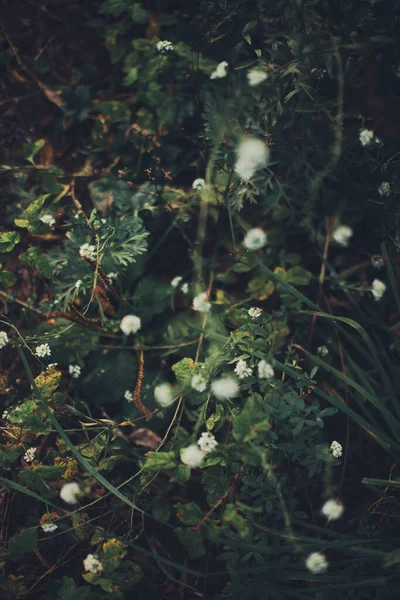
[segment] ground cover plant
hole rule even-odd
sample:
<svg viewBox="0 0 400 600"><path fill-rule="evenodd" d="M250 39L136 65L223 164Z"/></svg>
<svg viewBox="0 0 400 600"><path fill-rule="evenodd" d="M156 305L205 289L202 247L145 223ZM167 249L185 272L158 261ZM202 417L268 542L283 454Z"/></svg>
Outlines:
<svg viewBox="0 0 400 600"><path fill-rule="evenodd" d="M399 559L400 359L399 226L400 7L386 0L232 0L189 2L165 0L96 0L92 2L16 0L2 3L0 109L1 251L0 384L0 596L6 600L211 599L250 599L387 600L400 597Z"/></svg>

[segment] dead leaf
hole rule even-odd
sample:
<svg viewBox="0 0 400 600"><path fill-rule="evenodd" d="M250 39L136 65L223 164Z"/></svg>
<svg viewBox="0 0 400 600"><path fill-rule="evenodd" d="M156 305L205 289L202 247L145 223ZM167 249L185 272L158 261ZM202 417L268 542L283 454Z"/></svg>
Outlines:
<svg viewBox="0 0 400 600"><path fill-rule="evenodd" d="M129 439L133 441L136 445L140 446L147 447L154 449L158 446L161 441L161 437L159 436L151 430L147 428L141 428L130 434Z"/></svg>

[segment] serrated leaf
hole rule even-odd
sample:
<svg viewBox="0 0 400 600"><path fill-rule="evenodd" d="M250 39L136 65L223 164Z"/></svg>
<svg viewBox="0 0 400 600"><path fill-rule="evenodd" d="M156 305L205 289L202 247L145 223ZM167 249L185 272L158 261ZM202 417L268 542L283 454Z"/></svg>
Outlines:
<svg viewBox="0 0 400 600"><path fill-rule="evenodd" d="M172 369L178 381L185 386L190 386L192 378L197 373L197 369L193 359L189 358L184 358L173 365Z"/></svg>

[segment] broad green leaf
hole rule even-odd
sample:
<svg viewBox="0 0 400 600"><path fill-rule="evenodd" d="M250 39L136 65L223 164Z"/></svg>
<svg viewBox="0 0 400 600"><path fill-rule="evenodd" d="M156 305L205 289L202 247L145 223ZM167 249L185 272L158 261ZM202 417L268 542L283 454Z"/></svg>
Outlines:
<svg viewBox="0 0 400 600"><path fill-rule="evenodd" d="M20 236L18 232L10 231L12 232L4 232L0 233L0 253L6 253L12 251L16 245L20 240Z"/></svg>
<svg viewBox="0 0 400 600"><path fill-rule="evenodd" d="M19 533L15 535L10 539L8 543L8 547L11 557L15 560L19 559L25 554L37 549L38 545L38 540L37 527L25 529Z"/></svg>
<svg viewBox="0 0 400 600"><path fill-rule="evenodd" d="M40 139L35 142L31 144L28 144L24 145L23 150L23 154L24 158L34 165L35 165L34 160L33 160L35 156L45 144L45 140L44 139Z"/></svg>
<svg viewBox="0 0 400 600"><path fill-rule="evenodd" d="M175 505L176 514L180 521L185 525L191 526L195 525L200 521L204 514L203 512L197 504L193 502L185 504L179 503Z"/></svg>
<svg viewBox="0 0 400 600"><path fill-rule="evenodd" d="M197 369L193 359L189 358L184 358L173 365L172 369L178 381L185 386L190 386L193 376L197 374Z"/></svg>
<svg viewBox="0 0 400 600"><path fill-rule="evenodd" d="M205 555L205 549L202 536L200 532L180 527L174 529L177 536L187 552L190 559L194 559L199 558Z"/></svg>
<svg viewBox="0 0 400 600"><path fill-rule="evenodd" d="M143 468L151 472L156 472L162 470L168 470L174 468L177 464L177 460L175 452L152 452L147 458Z"/></svg>
<svg viewBox="0 0 400 600"><path fill-rule="evenodd" d="M91 588L88 586L80 587L76 587L74 580L72 578L64 576L62 588L58 590L57 595L57 600L89 600L91 595Z"/></svg>
<svg viewBox="0 0 400 600"><path fill-rule="evenodd" d="M297 265L286 272L286 280L290 283L294 285L308 285L312 277L311 273L302 268Z"/></svg>
<svg viewBox="0 0 400 600"><path fill-rule="evenodd" d="M17 278L14 274L8 271L3 271L1 263L0 266L0 283L3 287L8 288L12 287L15 283Z"/></svg>
<svg viewBox="0 0 400 600"><path fill-rule="evenodd" d="M140 3L134 3L132 9L131 15L132 21L136 24L145 24L147 21L147 14L146 10L142 7Z"/></svg>

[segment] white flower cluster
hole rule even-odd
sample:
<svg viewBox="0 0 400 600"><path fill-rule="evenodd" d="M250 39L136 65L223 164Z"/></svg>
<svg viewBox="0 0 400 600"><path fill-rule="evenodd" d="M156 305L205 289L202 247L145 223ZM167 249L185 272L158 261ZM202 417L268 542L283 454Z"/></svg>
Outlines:
<svg viewBox="0 0 400 600"><path fill-rule="evenodd" d="M171 385L167 383L163 383L155 387L154 392L154 396L156 401L160 406L164 408L171 404L173 400L173 391Z"/></svg>
<svg viewBox="0 0 400 600"><path fill-rule="evenodd" d="M162 41L159 41L157 44L157 51L163 54L169 52L173 50L173 46L171 42L166 40Z"/></svg>
<svg viewBox="0 0 400 600"><path fill-rule="evenodd" d="M193 299L192 308L198 312L207 313L211 310L211 304L208 300L208 296L206 292L202 292L195 297Z"/></svg>
<svg viewBox="0 0 400 600"><path fill-rule="evenodd" d="M201 375L194 375L191 381L191 387L195 390L199 392L204 392L206 388L206 382L205 378Z"/></svg>
<svg viewBox="0 0 400 600"><path fill-rule="evenodd" d="M132 333L136 333L141 327L141 320L138 316L134 315L126 315L121 321L120 325L120 329L122 330L124 334L128 336Z"/></svg>
<svg viewBox="0 0 400 600"><path fill-rule="evenodd" d="M365 146L370 144L374 136L374 132L371 130L364 129L360 132L359 137L359 139L362 145Z"/></svg>
<svg viewBox="0 0 400 600"><path fill-rule="evenodd" d="M35 352L36 356L40 357L41 358L52 355L51 354L51 350L47 342L36 347Z"/></svg>
<svg viewBox="0 0 400 600"><path fill-rule="evenodd" d="M58 529L58 526L54 523L49 521L42 524L41 527L44 533L51 533L57 529Z"/></svg>
<svg viewBox="0 0 400 600"><path fill-rule="evenodd" d="M49 363L47 366L46 371L48 371L52 368L54 368L59 364L57 363Z"/></svg>
<svg viewBox="0 0 400 600"><path fill-rule="evenodd" d="M330 448L332 455L336 458L337 458L341 457L343 453L343 449L341 444L336 441L333 441L330 446Z"/></svg>
<svg viewBox="0 0 400 600"><path fill-rule="evenodd" d="M83 561L83 563L85 571L95 574L98 574L102 572L104 568L102 564L93 554L89 554Z"/></svg>
<svg viewBox="0 0 400 600"><path fill-rule="evenodd" d="M342 226L337 227L333 233L332 236L334 240L335 241L340 245L346 247L348 246L350 239L351 238L353 234L353 230L349 227L344 225L340 225Z"/></svg>
<svg viewBox="0 0 400 600"><path fill-rule="evenodd" d="M321 510L322 514L330 521L336 520L340 518L344 511L344 507L342 503L337 500L331 499L326 501L323 506Z"/></svg>
<svg viewBox="0 0 400 600"><path fill-rule="evenodd" d="M239 379L244 379L247 377L251 376L253 371L251 367L248 366L245 360L241 359L237 362L235 369L235 373L238 375Z"/></svg>
<svg viewBox="0 0 400 600"><path fill-rule="evenodd" d="M216 69L211 73L210 78L211 79L217 79L226 77L228 70L228 62L224 61L217 65Z"/></svg>
<svg viewBox="0 0 400 600"><path fill-rule="evenodd" d="M81 367L78 365L69 365L69 372L72 376L74 378L79 378L81 374Z"/></svg>
<svg viewBox="0 0 400 600"><path fill-rule="evenodd" d="M53 216L49 214L45 215L44 215L38 219L41 221L45 224L49 225L51 228L55 223L56 222Z"/></svg>
<svg viewBox="0 0 400 600"><path fill-rule="evenodd" d="M131 391L130 390L126 390L124 394L124 398L129 402L133 402L134 398L134 397Z"/></svg>
<svg viewBox="0 0 400 600"><path fill-rule="evenodd" d="M255 70L251 70L247 73L247 77L249 85L253 87L258 85L267 79L268 77L267 73L263 71L254 69Z"/></svg>
<svg viewBox="0 0 400 600"><path fill-rule="evenodd" d="M329 354L329 350L326 345L322 345L317 348L317 354L323 357L327 356Z"/></svg>
<svg viewBox="0 0 400 600"><path fill-rule="evenodd" d="M254 138L249 138L242 141L237 148L237 160L235 164L234 170L243 181L249 181L254 175L256 171L266 166L269 159L269 148L261 140Z"/></svg>
<svg viewBox="0 0 400 600"><path fill-rule="evenodd" d="M381 183L378 189L378 192L381 197L386 197L390 195L391 191L391 186L389 182L386 181Z"/></svg>
<svg viewBox="0 0 400 600"><path fill-rule="evenodd" d="M78 498L81 494L81 490L79 484L75 482L71 482L65 484L60 491L60 498L65 502L69 504L77 504Z"/></svg>
<svg viewBox="0 0 400 600"><path fill-rule="evenodd" d="M196 191L201 191L205 186L205 180L202 178L198 178L194 180L192 184L192 188Z"/></svg>
<svg viewBox="0 0 400 600"><path fill-rule="evenodd" d="M37 448L35 447L31 447L27 449L24 455L24 460L29 463L30 462L32 462L35 458Z"/></svg>
<svg viewBox="0 0 400 600"><path fill-rule="evenodd" d="M326 571L328 567L328 563L326 559L324 554L318 552L314 552L309 555L306 560L306 566L309 571L315 574L320 574Z"/></svg>
<svg viewBox="0 0 400 600"><path fill-rule="evenodd" d="M256 307L252 307L248 310L248 314L252 320L259 318L262 314L262 310L260 308Z"/></svg>
<svg viewBox="0 0 400 600"><path fill-rule="evenodd" d="M214 381L211 388L214 395L220 400L226 400L237 397L239 394L239 386L235 378L225 376L219 379Z"/></svg>
<svg viewBox="0 0 400 600"><path fill-rule="evenodd" d="M171 283L170 283L173 288L177 288L180 284L183 278L181 277L183 276L177 276L171 280ZM180 288L183 293L187 294L189 290L189 284L187 283L183 283L180 287Z"/></svg>
<svg viewBox="0 0 400 600"><path fill-rule="evenodd" d="M195 468L200 466L203 461L205 454L198 446L197 444L192 444L185 448L180 450L180 456L182 463L191 468Z"/></svg>
<svg viewBox="0 0 400 600"><path fill-rule="evenodd" d="M80 256L87 259L92 260L92 261L96 259L96 254L97 254L95 246L88 243L85 243L80 247L79 252Z"/></svg>
<svg viewBox="0 0 400 600"><path fill-rule="evenodd" d="M374 279L372 283L372 290L371 290L375 300L378 301L382 298L386 289L386 287L385 283L378 279Z"/></svg>
<svg viewBox="0 0 400 600"><path fill-rule="evenodd" d="M269 379L274 377L274 371L273 367L265 360L263 358L258 364L258 377L261 379Z"/></svg>
<svg viewBox="0 0 400 600"><path fill-rule="evenodd" d="M248 230L244 238L243 243L245 247L249 250L256 250L260 249L266 245L267 241L267 234L260 228L253 228Z"/></svg>
<svg viewBox="0 0 400 600"><path fill-rule="evenodd" d="M211 432L203 432L197 442L197 443L199 447L202 452L207 453L213 450L218 444L214 436Z"/></svg>
<svg viewBox="0 0 400 600"><path fill-rule="evenodd" d="M112 281L115 279L115 281L118 277L118 273L112 272L111 272L107 274L107 278Z"/></svg>
<svg viewBox="0 0 400 600"><path fill-rule="evenodd" d="M2 419L7 421L8 419L9 421L10 415L10 414L8 410L4 410L2 414Z"/></svg>
<svg viewBox="0 0 400 600"><path fill-rule="evenodd" d="M9 339L7 333L4 331L0 331L0 349L6 346L9 341Z"/></svg>

